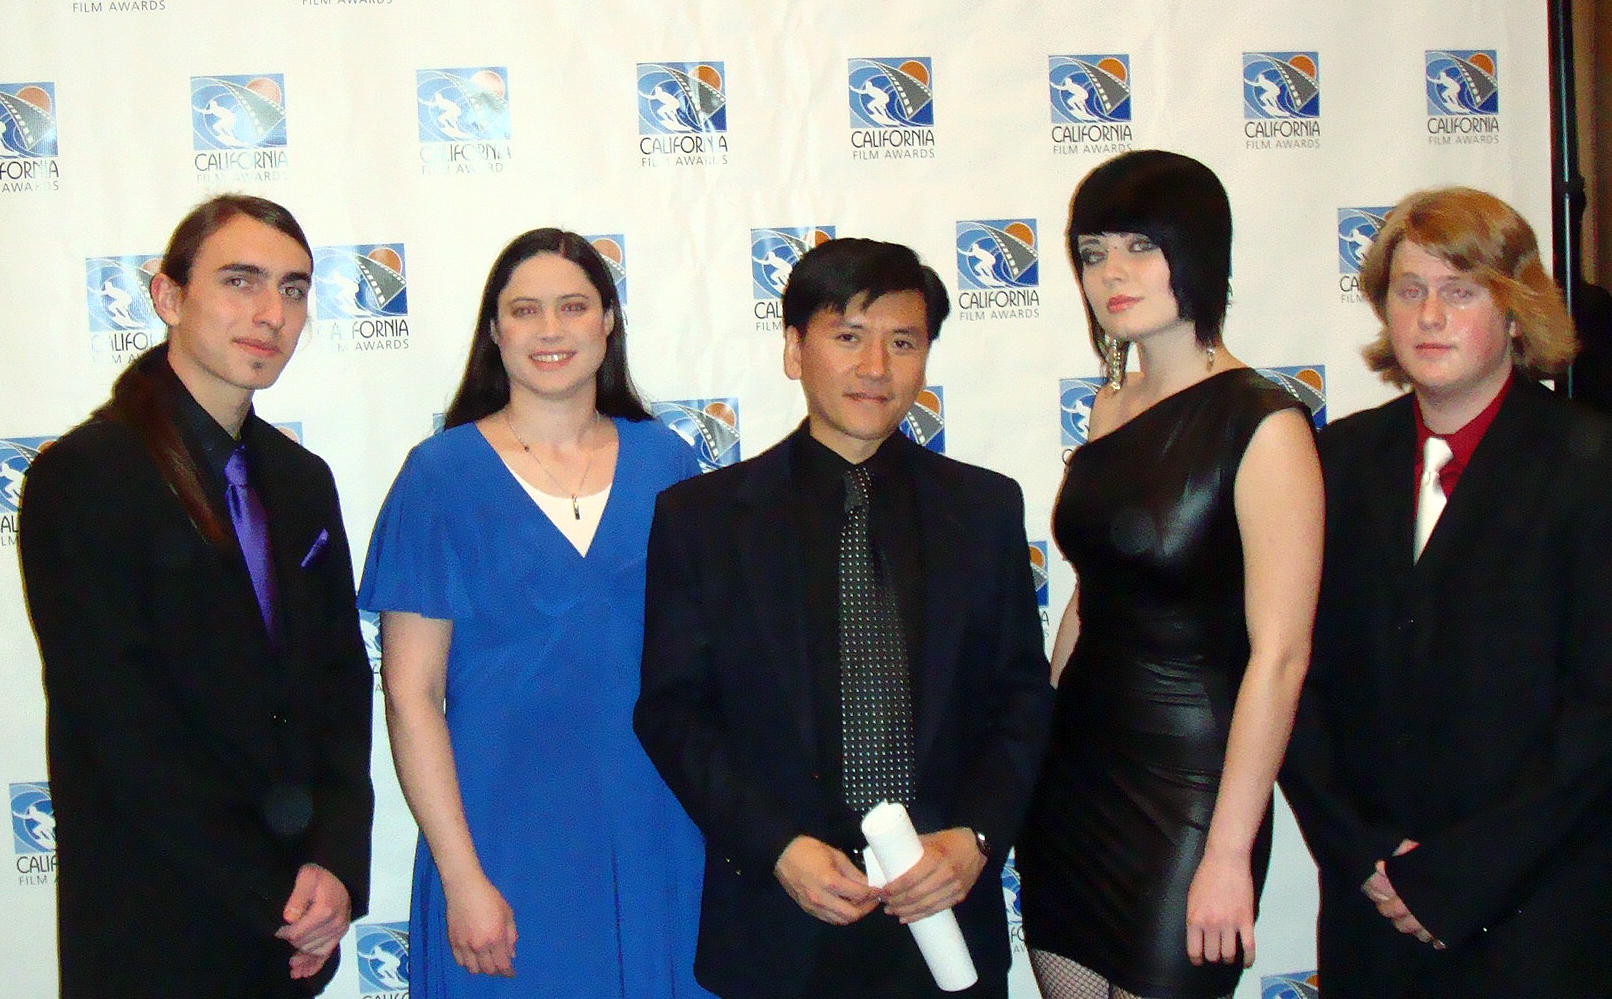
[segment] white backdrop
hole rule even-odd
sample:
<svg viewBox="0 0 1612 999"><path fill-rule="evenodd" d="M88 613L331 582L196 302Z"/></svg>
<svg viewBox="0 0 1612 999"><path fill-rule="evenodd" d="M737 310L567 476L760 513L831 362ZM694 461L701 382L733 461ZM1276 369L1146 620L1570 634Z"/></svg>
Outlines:
<svg viewBox="0 0 1612 999"><path fill-rule="evenodd" d="M759 453L804 415L798 389L782 377L774 281L816 239L861 234L910 243L947 279L957 307L930 359L930 393L908 429L951 455L1014 475L1026 490L1029 533L1053 624L1072 587L1068 566L1045 543L1063 455L1083 434L1083 381L1098 375L1061 234L1072 186L1093 165L1123 148L1166 147L1199 156L1227 182L1237 223L1228 347L1305 397L1324 420L1387 398L1356 353L1375 326L1353 288L1352 268L1382 209L1413 188L1451 182L1485 187L1514 202L1544 235L1549 223L1545 4L1500 0L1338 0L1277 6L1251 0L1142 0L1129 4L779 2L560 0L453 5L407 0L0 0L6 51L0 59L0 317L7 392L0 394L0 547L14 546L17 486L33 454L99 404L123 361L160 335L143 287L173 225L192 204L218 189L260 193L292 208L317 248L317 310L289 372L257 405L334 467L359 560L377 507L408 448L431 432L461 369L480 287L494 253L520 230L553 223L591 235L623 268L631 363L639 385L715 464ZM16 874L0 883L0 973L14 997L54 995L53 871L37 654L9 554L0 571L0 779L9 784ZM414 833L378 726L373 769L378 802L372 912L348 938L332 997L402 994L391 966L401 953ZM1303 996L1313 959L1314 871L1283 809L1259 930L1259 962L1238 996ZM1021 961L1013 979L1017 999L1035 994Z"/></svg>

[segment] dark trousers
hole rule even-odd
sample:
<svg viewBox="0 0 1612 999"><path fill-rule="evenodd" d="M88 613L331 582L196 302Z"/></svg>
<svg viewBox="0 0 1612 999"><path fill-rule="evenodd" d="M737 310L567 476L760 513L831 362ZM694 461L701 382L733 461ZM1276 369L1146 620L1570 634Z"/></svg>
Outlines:
<svg viewBox="0 0 1612 999"><path fill-rule="evenodd" d="M878 909L850 926L826 928L813 971L800 999L1007 999L1006 974L982 979L972 987L960 992L944 992L937 987L909 928Z"/></svg>

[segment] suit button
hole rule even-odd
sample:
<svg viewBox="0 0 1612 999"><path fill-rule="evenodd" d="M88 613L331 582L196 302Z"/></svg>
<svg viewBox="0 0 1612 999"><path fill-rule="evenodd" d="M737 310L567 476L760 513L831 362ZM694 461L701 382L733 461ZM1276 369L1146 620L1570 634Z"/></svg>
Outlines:
<svg viewBox="0 0 1612 999"><path fill-rule="evenodd" d="M286 725L288 721L287 717L282 713L277 713L271 714L271 721L280 726Z"/></svg>
<svg viewBox="0 0 1612 999"><path fill-rule="evenodd" d="M1416 622L1414 617L1406 617L1397 623L1397 630L1404 632L1413 628Z"/></svg>

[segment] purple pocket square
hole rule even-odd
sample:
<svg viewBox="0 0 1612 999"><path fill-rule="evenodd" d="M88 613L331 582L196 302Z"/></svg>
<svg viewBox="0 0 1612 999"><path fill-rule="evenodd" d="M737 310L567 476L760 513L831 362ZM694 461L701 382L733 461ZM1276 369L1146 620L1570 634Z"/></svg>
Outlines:
<svg viewBox="0 0 1612 999"><path fill-rule="evenodd" d="M300 562L300 568L307 569L327 547L330 537L327 529L322 529L309 549Z"/></svg>

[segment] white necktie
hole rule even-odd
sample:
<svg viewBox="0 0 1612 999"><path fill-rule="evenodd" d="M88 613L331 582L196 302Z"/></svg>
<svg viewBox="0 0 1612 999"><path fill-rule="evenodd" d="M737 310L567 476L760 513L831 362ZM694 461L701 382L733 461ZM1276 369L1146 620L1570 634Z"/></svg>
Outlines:
<svg viewBox="0 0 1612 999"><path fill-rule="evenodd" d="M1453 457L1453 452L1444 438L1430 435L1424 444L1423 459L1423 469L1419 484L1415 531L1415 556L1419 558L1446 504L1446 497L1438 474Z"/></svg>

